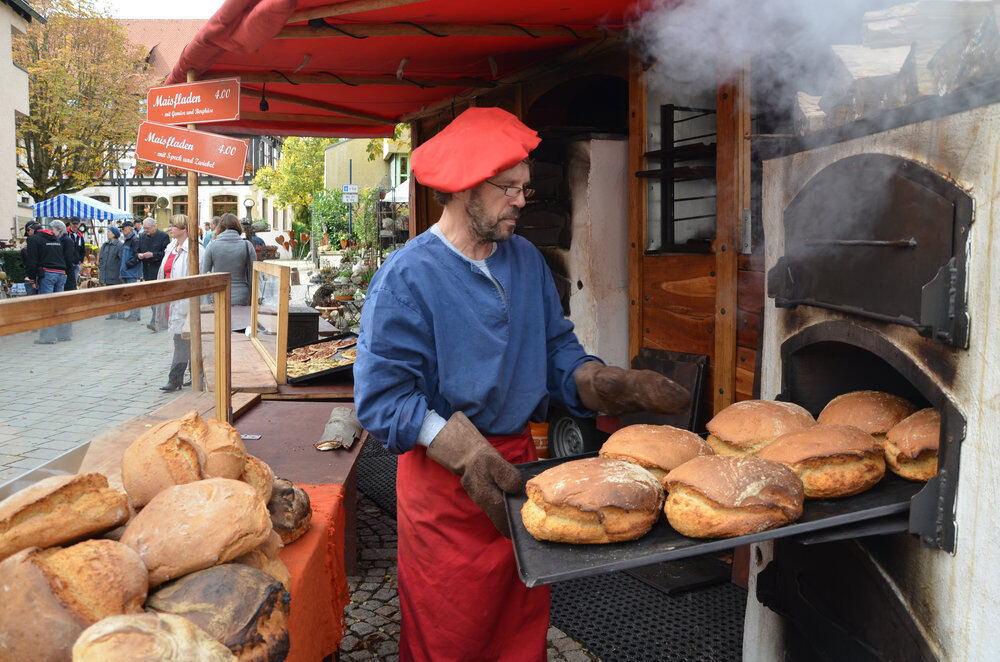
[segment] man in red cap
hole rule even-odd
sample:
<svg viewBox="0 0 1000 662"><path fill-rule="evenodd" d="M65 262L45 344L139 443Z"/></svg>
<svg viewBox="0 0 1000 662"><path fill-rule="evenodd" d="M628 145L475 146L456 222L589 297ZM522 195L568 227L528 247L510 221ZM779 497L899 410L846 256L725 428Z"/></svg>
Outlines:
<svg viewBox="0 0 1000 662"><path fill-rule="evenodd" d="M549 588L528 589L518 578L502 496L523 490L523 479L513 464L537 460L527 422L544 419L552 398L578 416L641 410L672 413L687 407L690 394L658 373L609 367L583 349L563 313L551 274L538 249L514 232L520 211L531 194L528 155L540 142L536 132L499 108L470 108L412 153L412 168L419 182L433 189L444 210L437 224L391 255L372 280L363 310L355 369L355 400L360 421L391 451L399 453L397 481L398 573L401 619L400 659L438 662L479 660L544 661L549 621Z"/></svg>

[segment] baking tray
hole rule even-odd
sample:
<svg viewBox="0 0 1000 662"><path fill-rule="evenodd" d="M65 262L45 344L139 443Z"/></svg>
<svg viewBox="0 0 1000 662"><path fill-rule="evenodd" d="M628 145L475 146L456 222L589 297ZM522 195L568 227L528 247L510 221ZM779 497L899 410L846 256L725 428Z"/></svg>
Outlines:
<svg viewBox="0 0 1000 662"><path fill-rule="evenodd" d="M889 473L872 489L861 494L840 499L806 500L802 516L795 523L760 533L718 540L687 538L671 528L663 513L650 531L638 540L613 544L576 545L535 540L526 530L520 516L521 508L527 499L525 494L506 495L505 502L511 525L513 547L521 579L529 587L611 572L661 562L718 552L753 543L836 527L846 524L879 518L908 511L911 497L923 488L925 484L905 480ZM546 460L516 465L526 480L547 469L567 461L597 455L590 453L584 455Z"/></svg>
<svg viewBox="0 0 1000 662"><path fill-rule="evenodd" d="M314 373L310 373L296 377L286 376L286 382L289 384L300 384L332 376L340 375L346 372L352 371L354 363L351 363L319 371ZM354 333L346 332L325 339L307 343L303 343L292 347L288 347L288 351L305 346L322 344L350 338L356 339L358 335Z"/></svg>

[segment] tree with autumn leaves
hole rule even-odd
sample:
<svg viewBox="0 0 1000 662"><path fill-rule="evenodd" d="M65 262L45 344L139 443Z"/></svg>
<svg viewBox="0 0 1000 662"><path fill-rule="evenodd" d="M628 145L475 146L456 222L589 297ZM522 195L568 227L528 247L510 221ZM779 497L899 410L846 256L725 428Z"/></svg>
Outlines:
<svg viewBox="0 0 1000 662"><path fill-rule="evenodd" d="M15 37L13 51L14 61L29 73L30 116L17 119L18 155L18 187L37 201L80 190L104 178L109 171L117 169L117 161L127 147L134 143L137 127L144 115L145 94L152 81L146 71L144 50L128 41L123 27L94 6L92 0L38 0L33 6L48 19L45 23L31 22L25 35Z"/></svg>

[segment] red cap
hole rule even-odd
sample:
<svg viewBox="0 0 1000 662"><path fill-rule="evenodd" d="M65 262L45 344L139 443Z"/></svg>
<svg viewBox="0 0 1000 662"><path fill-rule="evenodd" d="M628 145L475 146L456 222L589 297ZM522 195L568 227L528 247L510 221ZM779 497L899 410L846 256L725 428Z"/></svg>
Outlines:
<svg viewBox="0 0 1000 662"><path fill-rule="evenodd" d="M411 164L414 175L421 184L445 193L453 193L469 189L525 160L540 141L537 132L529 128L508 111L494 107L472 107L461 113L439 133L412 151Z"/></svg>

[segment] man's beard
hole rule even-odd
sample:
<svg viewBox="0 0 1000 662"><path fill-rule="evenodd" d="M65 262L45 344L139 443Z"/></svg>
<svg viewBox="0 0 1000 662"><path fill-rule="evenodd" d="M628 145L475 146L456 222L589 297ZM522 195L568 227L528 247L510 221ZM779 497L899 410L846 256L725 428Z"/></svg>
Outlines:
<svg viewBox="0 0 1000 662"><path fill-rule="evenodd" d="M481 197L478 191L474 191L465 206L465 211L471 221L470 228L473 235L483 242L495 242L499 243L509 240L513 233L513 229L508 231L500 223L505 220L517 220L520 210L516 207L511 207L504 211L500 217L494 220L489 218L481 201Z"/></svg>

